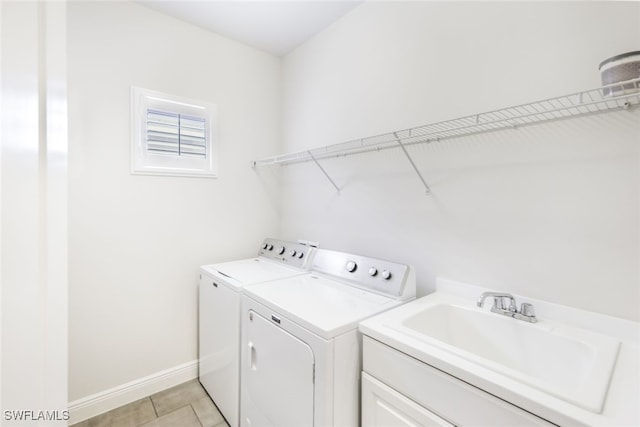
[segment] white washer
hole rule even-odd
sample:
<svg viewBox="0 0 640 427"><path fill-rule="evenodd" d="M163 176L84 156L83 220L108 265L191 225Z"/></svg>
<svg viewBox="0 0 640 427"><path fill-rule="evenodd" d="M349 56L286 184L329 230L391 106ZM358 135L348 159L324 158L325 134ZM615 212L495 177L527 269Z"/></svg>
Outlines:
<svg viewBox="0 0 640 427"><path fill-rule="evenodd" d="M244 288L242 302L241 427L254 427L359 426L359 385L361 366L361 336L358 331L358 323L362 320L415 298L415 276L411 266L345 253L318 249L313 256L311 273L259 284Z"/></svg>
<svg viewBox="0 0 640 427"><path fill-rule="evenodd" d="M265 239L261 246L257 257L229 262L200 266L199 303L199 380L231 427L239 426L240 373L241 293L244 286L266 281L294 276L306 273L313 255L313 248L302 244L272 239Z"/></svg>

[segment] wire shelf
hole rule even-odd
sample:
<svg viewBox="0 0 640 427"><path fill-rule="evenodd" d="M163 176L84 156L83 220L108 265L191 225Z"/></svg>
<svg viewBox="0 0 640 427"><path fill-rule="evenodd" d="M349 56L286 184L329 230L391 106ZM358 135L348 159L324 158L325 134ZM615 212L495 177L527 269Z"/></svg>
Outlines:
<svg viewBox="0 0 640 427"><path fill-rule="evenodd" d="M429 192L428 187L404 146L432 142L548 122L604 113L632 108L640 105L640 78L594 89L539 101L420 126L303 151L264 158L253 162L254 167L274 165L283 165L307 161L314 161L335 187L340 190L318 163L319 159L401 147Z"/></svg>

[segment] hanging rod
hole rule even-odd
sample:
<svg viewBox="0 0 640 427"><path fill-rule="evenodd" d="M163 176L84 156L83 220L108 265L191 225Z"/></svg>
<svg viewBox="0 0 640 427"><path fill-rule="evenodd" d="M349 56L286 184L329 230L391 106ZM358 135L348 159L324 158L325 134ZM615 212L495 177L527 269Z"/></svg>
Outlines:
<svg viewBox="0 0 640 427"><path fill-rule="evenodd" d="M378 135L325 146L303 151L269 157L253 161L251 166L256 167L314 161L335 188L339 188L319 164L318 160L331 157L336 157L393 148L402 148L428 191L428 186L406 150L406 146L462 137L554 121L599 114L636 107L640 104L640 78L638 78L581 92L457 118Z"/></svg>

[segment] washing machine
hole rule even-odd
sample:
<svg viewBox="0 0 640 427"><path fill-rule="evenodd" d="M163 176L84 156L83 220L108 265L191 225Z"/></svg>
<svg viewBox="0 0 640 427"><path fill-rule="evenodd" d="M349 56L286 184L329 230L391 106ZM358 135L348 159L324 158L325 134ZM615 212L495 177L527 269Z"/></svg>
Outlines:
<svg viewBox="0 0 640 427"><path fill-rule="evenodd" d="M241 410L240 426L247 427L359 426L359 390L361 366L361 337L357 329L359 321L414 299L416 290L414 270L408 265L340 252L318 249L314 255L310 273L259 284L244 288L242 302Z"/></svg>
<svg viewBox="0 0 640 427"><path fill-rule="evenodd" d="M306 273L309 268L314 248L304 244L266 238L260 246L257 257L253 258L202 266L200 268L199 299L199 380L231 427L239 426L240 378L241 291L246 286L261 282L290 277Z"/></svg>

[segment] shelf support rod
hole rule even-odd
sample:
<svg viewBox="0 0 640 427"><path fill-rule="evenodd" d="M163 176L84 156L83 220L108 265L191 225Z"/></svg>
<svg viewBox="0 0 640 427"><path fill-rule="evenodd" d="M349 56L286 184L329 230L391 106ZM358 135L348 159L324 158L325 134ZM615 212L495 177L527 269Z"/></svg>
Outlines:
<svg viewBox="0 0 640 427"><path fill-rule="evenodd" d="M403 151L408 160L424 186L427 194L431 192L430 188L423 177L410 155L403 144L398 136L397 132L393 132L393 134L398 144Z"/></svg>
<svg viewBox="0 0 640 427"><path fill-rule="evenodd" d="M338 193L340 193L340 189L339 188L324 169L313 155L310 150L307 152L309 156L325 176L331 183L334 187Z"/></svg>

